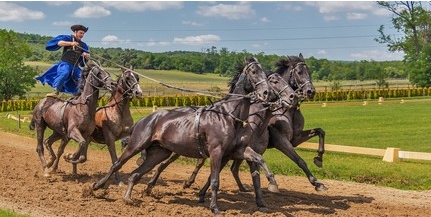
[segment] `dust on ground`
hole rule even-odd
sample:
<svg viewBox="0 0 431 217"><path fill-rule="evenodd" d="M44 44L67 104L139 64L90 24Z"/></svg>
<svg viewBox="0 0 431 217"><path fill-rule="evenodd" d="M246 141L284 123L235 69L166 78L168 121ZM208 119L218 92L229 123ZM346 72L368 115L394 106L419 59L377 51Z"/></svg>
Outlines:
<svg viewBox="0 0 431 217"><path fill-rule="evenodd" d="M197 193L206 180L209 173L209 168L203 168L197 177L195 184L189 189L183 189L182 185L192 172L195 167L176 163L171 164L162 175L152 193L148 196L142 193L145 189L151 174L144 176L133 190L132 197L136 202L135 206L125 204L122 199L126 186L119 186L114 184L111 176L108 188L94 192L94 196L85 196L84 191L90 184L100 179L108 170L111 164L108 151L89 151L87 163L78 165L78 176L71 175L73 166L61 159L58 173L48 178L44 177L36 151L36 140L10 133L0 132L0 148L2 152L0 175L1 184L0 193L0 208L12 210L19 213L37 217L60 216L191 216L212 216L209 206L210 193L207 193L206 202L202 204L197 204ZM428 216L431 211L431 191L407 191L350 182L344 182L332 180L321 180L330 190L317 193L305 177L298 177L275 175L280 189L280 193L272 193L266 190L267 180L262 176L262 184L265 202L270 210L264 212L258 211L254 198L253 191L244 193L238 191L234 180L229 170L225 169L221 172L218 206L226 216L369 216ZM136 167L134 157L120 170L123 182L127 183L128 174ZM252 189L250 173L240 172L241 178L248 189ZM73 148L67 147L65 152L75 152Z"/></svg>

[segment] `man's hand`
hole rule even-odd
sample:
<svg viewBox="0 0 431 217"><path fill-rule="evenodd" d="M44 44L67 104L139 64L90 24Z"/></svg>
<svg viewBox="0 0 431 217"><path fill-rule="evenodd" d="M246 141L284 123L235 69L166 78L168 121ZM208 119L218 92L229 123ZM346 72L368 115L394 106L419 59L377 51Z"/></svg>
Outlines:
<svg viewBox="0 0 431 217"><path fill-rule="evenodd" d="M86 52L82 53L82 55L85 59L89 60L91 58L89 53L84 53Z"/></svg>

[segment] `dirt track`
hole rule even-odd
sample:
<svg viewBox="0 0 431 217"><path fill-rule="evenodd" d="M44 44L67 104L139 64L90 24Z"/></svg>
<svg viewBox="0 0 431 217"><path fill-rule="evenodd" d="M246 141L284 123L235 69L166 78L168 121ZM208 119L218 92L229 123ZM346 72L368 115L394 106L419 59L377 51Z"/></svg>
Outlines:
<svg viewBox="0 0 431 217"><path fill-rule="evenodd" d="M16 212L38 217L55 216L212 216L209 207L209 193L204 204L196 204L198 188L203 184L209 172L208 168L204 168L198 176L196 182L191 189L182 189L182 183L191 173L194 167L177 164L171 165L161 177L151 196L141 195L149 179L145 175L143 180L135 187L132 196L137 202L136 206L125 205L122 200L122 196L125 190L125 186L110 185L106 191L102 190L95 192L96 197L83 197L83 191L84 187L97 180L108 170L110 163L108 151L89 151L89 160L85 163L78 166L79 177L72 177L71 172L72 167L61 158L60 167L61 172L49 178L43 177L40 162L35 151L36 140L9 133L0 132L0 146L2 153L0 172L1 187L0 192L0 208L10 209ZM330 180L320 180L330 189L325 192L315 192L313 187L309 184L305 177L292 177L276 175L281 192L276 194L266 191L267 182L264 178L262 182L265 202L270 209L266 213L257 211L253 193L239 193L235 183L229 171L225 170L221 175L219 202L219 208L225 211L226 216L360 216L428 216L431 211L431 191L418 192L414 191L405 191L388 188L377 187L370 185ZM129 174L135 167L134 157L120 170L125 183ZM249 173L242 172L241 177L248 188L252 189ZM66 152L72 152L76 150L66 149Z"/></svg>

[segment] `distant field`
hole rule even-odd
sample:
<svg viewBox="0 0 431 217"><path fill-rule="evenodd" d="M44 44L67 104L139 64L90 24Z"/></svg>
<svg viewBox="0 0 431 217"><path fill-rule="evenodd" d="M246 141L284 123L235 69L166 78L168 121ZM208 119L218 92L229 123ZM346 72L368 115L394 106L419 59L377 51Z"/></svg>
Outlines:
<svg viewBox="0 0 431 217"><path fill-rule="evenodd" d="M215 74L198 74L186 72L159 70L148 70L138 69L136 70L141 76L140 83L145 95L149 96L158 95L180 95L186 93L179 90L172 89L161 85L160 83L162 83L181 88L200 91L210 91L218 88L222 92L228 92L227 84L230 78L220 76ZM342 89L372 89L376 88L375 81L370 80L368 81L339 81L342 85ZM391 88L400 88L409 87L409 83L408 80L388 80L389 86ZM313 83L317 90L320 91L331 90L330 87L331 82L327 81L314 81ZM51 92L51 88L37 83L36 87L32 89L32 93L36 95L39 94L43 95L48 92ZM51 65L51 64L39 62L27 62L26 64L36 67L37 66L42 71L46 71ZM110 72L118 75L120 72L120 68L105 68Z"/></svg>
<svg viewBox="0 0 431 217"><path fill-rule="evenodd" d="M221 92L228 92L227 83L228 85L229 78L220 76L215 74L198 74L186 72L161 70L149 70L137 69L135 70L140 76L140 83L145 95L148 95L183 94L184 92L163 86L160 83L166 84L181 88L202 91L208 91L212 90L216 87L220 89ZM37 82L36 87L31 90L33 95L42 95L53 90L48 86L44 86ZM31 66L38 67L43 71L46 71L51 65L51 64L36 62L25 63ZM104 68L113 74L112 76L115 77L121 73L120 68Z"/></svg>

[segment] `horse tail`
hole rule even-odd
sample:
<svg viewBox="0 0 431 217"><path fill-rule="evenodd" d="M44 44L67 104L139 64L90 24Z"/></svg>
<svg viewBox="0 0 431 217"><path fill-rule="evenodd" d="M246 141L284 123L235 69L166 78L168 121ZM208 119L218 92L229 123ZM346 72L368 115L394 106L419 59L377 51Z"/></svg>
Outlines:
<svg viewBox="0 0 431 217"><path fill-rule="evenodd" d="M134 124L128 129L127 136L123 137L121 140L121 150L123 151L126 146L128 145L128 141L130 136L133 131L134 127L135 127L136 123Z"/></svg>
<svg viewBox="0 0 431 217"><path fill-rule="evenodd" d="M31 130L35 130L35 120L33 116L29 125L29 129Z"/></svg>

